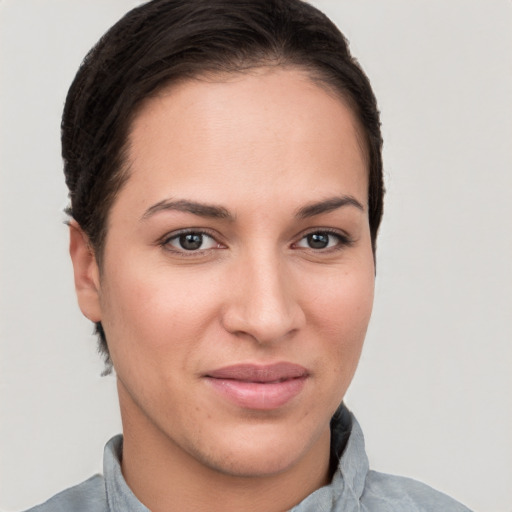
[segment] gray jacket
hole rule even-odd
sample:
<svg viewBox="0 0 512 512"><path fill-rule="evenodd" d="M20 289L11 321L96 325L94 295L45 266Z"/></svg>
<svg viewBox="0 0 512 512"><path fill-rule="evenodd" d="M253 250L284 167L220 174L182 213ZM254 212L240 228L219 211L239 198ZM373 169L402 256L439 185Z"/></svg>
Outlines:
<svg viewBox="0 0 512 512"><path fill-rule="evenodd" d="M360 426L350 412L342 405L331 422L332 437L331 448L333 460L340 460L330 484L317 490L293 508L291 512L466 512L470 512L468 508L449 497L416 480L381 473L370 470L364 444L364 439ZM96 475L82 483L58 494L43 504L32 508L29 512L149 512L147 508L136 498L127 485L121 472L120 457L122 450L122 436L118 435L107 443L104 453L104 475Z"/></svg>

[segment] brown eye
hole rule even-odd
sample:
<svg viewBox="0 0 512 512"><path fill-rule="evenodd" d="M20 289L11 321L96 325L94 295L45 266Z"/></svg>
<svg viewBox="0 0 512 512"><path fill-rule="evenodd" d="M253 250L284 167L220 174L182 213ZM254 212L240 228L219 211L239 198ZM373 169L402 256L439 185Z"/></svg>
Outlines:
<svg viewBox="0 0 512 512"><path fill-rule="evenodd" d="M323 249L328 247L330 235L326 233L313 233L306 236L307 243L310 248L317 249Z"/></svg>
<svg viewBox="0 0 512 512"><path fill-rule="evenodd" d="M199 232L185 232L170 237L165 241L164 245L175 251L186 251L190 252L211 249L219 246L219 245L214 238L205 233Z"/></svg>
<svg viewBox="0 0 512 512"><path fill-rule="evenodd" d="M347 236L340 233L328 231L317 231L308 233L295 244L295 247L320 250L335 248L350 245L351 243Z"/></svg>
<svg viewBox="0 0 512 512"><path fill-rule="evenodd" d="M203 243L203 235L201 234L192 233L190 234L179 235L178 239L180 247L186 250L195 250L200 249Z"/></svg>

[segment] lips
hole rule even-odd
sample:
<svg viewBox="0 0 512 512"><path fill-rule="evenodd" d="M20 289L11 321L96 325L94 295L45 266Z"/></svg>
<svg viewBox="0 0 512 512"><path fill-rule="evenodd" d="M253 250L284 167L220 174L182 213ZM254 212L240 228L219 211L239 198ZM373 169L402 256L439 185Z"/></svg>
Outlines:
<svg viewBox="0 0 512 512"><path fill-rule="evenodd" d="M268 365L240 364L213 370L207 373L204 378L221 397L242 408L260 410L272 410L283 406L289 402L301 392L309 375L307 370L302 366L286 362L282 362Z"/></svg>

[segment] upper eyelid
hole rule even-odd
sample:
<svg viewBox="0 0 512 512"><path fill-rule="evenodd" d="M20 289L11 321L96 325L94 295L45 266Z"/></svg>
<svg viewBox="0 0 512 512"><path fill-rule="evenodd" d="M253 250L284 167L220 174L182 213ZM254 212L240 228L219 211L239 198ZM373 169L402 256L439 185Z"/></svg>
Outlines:
<svg viewBox="0 0 512 512"><path fill-rule="evenodd" d="M213 239L218 243L223 245L227 245L225 241L222 241L222 236L216 232L207 228L198 228L195 227L191 228L182 228L167 233L159 239L157 243L160 245L164 245L170 241L177 238L182 235L194 233L205 235ZM293 245L307 236L314 233L326 233L340 238L339 239L347 244L353 243L353 238L345 231L337 228L327 227L313 227L305 230L294 237L291 243Z"/></svg>
<svg viewBox="0 0 512 512"><path fill-rule="evenodd" d="M332 236L337 237L339 242L337 248L348 247L354 244L354 239L348 234L344 231L339 229L331 228L312 228L305 231L300 234L291 245L293 246L297 244L309 235L316 233L325 233ZM336 249L336 247L331 247L332 250ZM316 251L318 249L310 249ZM330 250L326 248L325 251Z"/></svg>
<svg viewBox="0 0 512 512"><path fill-rule="evenodd" d="M225 248L220 246L224 246L223 242L219 242L218 237L214 236L207 230L200 228L184 228L170 232L159 239L156 244L169 255L174 255L175 257L186 258L202 258L211 253L211 251ZM202 248L195 250L187 250L183 248L179 248L172 245L171 242L173 242L181 236L189 234L199 234L207 237L214 241L218 246L214 247Z"/></svg>
<svg viewBox="0 0 512 512"><path fill-rule="evenodd" d="M351 241L352 237L345 231L337 228L327 227L313 227L315 228L310 228L302 232L296 239L299 240L311 234L316 233L325 233L340 237Z"/></svg>
<svg viewBox="0 0 512 512"><path fill-rule="evenodd" d="M216 240L217 242L221 243L219 240L220 236L208 229L204 228L181 228L183 229L174 230L165 234L160 238L158 243L165 243L180 236L188 234L196 234L205 235Z"/></svg>

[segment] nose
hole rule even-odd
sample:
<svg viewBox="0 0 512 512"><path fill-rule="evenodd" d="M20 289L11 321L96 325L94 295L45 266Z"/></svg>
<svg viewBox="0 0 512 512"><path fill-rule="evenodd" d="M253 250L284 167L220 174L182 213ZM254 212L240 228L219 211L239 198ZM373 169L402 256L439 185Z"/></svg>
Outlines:
<svg viewBox="0 0 512 512"><path fill-rule="evenodd" d="M299 330L305 324L305 315L297 296L297 288L291 273L277 255L271 254L254 254L239 263L231 276L231 287L228 293L228 298L222 317L223 327L231 333L252 338L260 344L269 344L281 341L291 336Z"/></svg>

